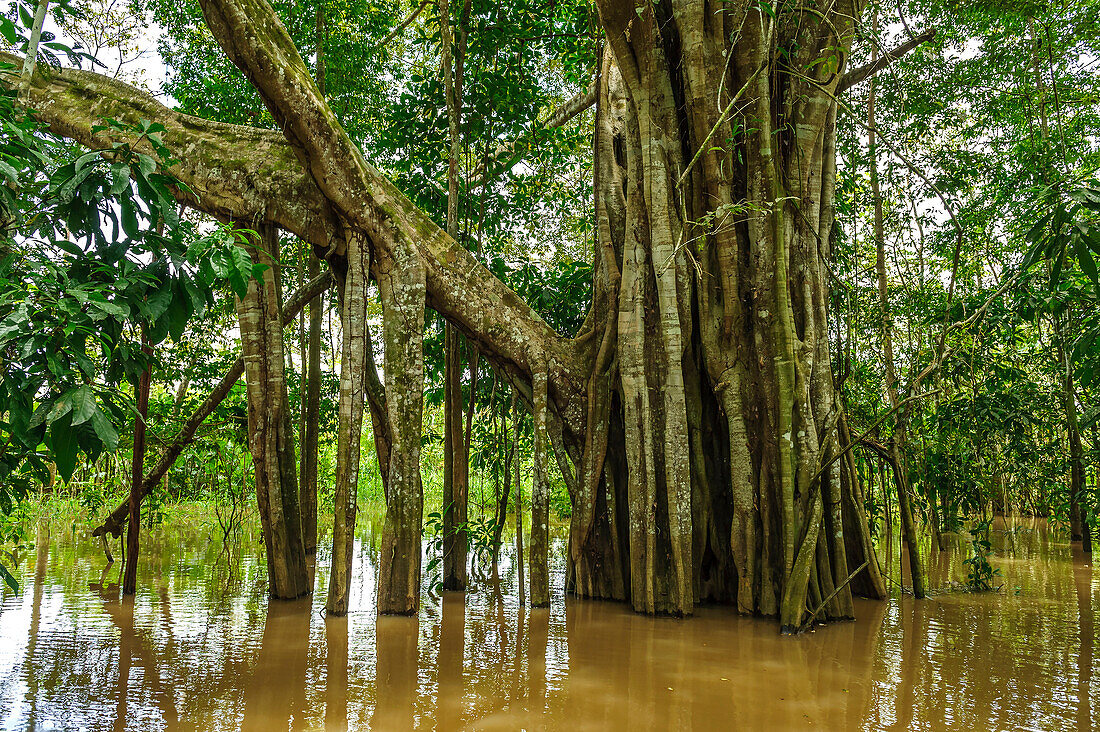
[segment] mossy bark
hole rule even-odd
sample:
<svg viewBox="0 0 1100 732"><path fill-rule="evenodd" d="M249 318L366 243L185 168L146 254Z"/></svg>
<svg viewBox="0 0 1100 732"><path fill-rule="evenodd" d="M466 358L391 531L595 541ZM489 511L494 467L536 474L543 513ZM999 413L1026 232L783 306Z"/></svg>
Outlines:
<svg viewBox="0 0 1100 732"><path fill-rule="evenodd" d="M366 384L386 483L387 515L379 577L379 611L413 613L418 606L422 497L419 475L424 301L467 337L545 419L545 444L551 444L573 500L568 563L569 588L584 596L628 600L640 611L688 615L701 600L734 604L743 612L777 616L783 630L799 629L812 606L838 588L821 617L851 617L851 588L881 595L881 577L868 568L846 585L849 569L872 560L857 482L843 459L824 469L839 448L842 407L835 393L828 347L828 263L833 210L835 99L860 6L844 2L816 13L764 10L750 3L727 3L718 13L690 0L635 4L610 0L598 3L610 53L601 67L595 148L597 232L592 308L584 328L573 340L554 333L535 313L373 168L338 124L266 0L200 0L211 32L262 95L286 138L282 145L265 133L256 139L280 170L250 154L232 171L271 172L267 178L216 179L206 167L185 161L178 174L205 196L198 206L248 211L306 236L340 270L350 246L315 234L316 223L337 218L368 241L384 307L385 393ZM218 128L228 138L199 146L209 158L242 150L234 140L257 133ZM169 144L199 145L186 120L167 112ZM77 82L129 99L115 87L72 74L58 90L70 102ZM53 111L56 126L87 137L86 108L78 121Z"/></svg>
<svg viewBox="0 0 1100 732"><path fill-rule="evenodd" d="M367 363L367 333L368 301L367 290L370 272L370 248L362 237L353 232L348 237L347 266L341 305L342 350L338 410L338 432L334 495L334 522L328 598L326 608L329 614L339 616L348 613L352 572L360 461L360 449Z"/></svg>
<svg viewBox="0 0 1100 732"><path fill-rule="evenodd" d="M255 472L254 480L266 552L270 596L276 599L293 599L309 593L310 589L302 531L290 406L286 389L282 315L280 311L278 236L271 226L259 226L260 235L253 243L262 264L268 265L259 279L250 280L245 297L238 299L237 305L248 400L248 441Z"/></svg>

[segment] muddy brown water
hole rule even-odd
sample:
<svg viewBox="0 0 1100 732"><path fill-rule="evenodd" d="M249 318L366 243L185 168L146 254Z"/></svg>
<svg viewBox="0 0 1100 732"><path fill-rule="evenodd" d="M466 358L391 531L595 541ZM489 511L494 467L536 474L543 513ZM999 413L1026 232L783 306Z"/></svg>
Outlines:
<svg viewBox="0 0 1100 732"><path fill-rule="evenodd" d="M646 618L618 604L555 598L550 611L533 611L519 604L515 562L503 558L498 593L488 578L477 581L477 592L427 597L419 617L374 619L373 526L361 537L355 563L358 577L348 618L326 621L322 615L326 559L322 551L312 600L268 604L255 537L248 537L235 560L226 562L210 532L163 527L145 542L137 599L119 600L117 563L105 571L102 551L88 541L56 536L19 565L26 585L21 595L5 594L0 609L0 730L568 730L712 730L747 729L1092 730L1100 698L1093 678L1096 583L1090 561L1040 522L1018 519L993 535L1001 593L942 592L920 603L908 597L857 602L858 621L829 625L796 639L778 637L775 622L739 617L726 609L705 607L689 620ZM962 549L931 558L932 581L941 587L965 577Z"/></svg>

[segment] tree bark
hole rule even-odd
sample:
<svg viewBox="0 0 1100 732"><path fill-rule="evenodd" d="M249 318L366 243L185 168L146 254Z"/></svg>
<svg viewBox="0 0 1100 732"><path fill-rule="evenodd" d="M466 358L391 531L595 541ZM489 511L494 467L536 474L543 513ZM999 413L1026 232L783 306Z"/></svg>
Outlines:
<svg viewBox="0 0 1100 732"><path fill-rule="evenodd" d="M142 372L138 380L136 400L137 410L134 421L134 428L131 485L128 502L129 518L127 533L127 547L123 586L123 595L134 595L136 591L137 562L139 553L140 527L140 512L146 444L146 434L151 373L151 362ZM147 359L151 360L152 354L144 328L142 332L143 351Z"/></svg>
<svg viewBox="0 0 1100 732"><path fill-rule="evenodd" d="M532 607L546 607L550 605L548 556L549 548L549 497L550 489L547 471L547 416L548 406L546 373L540 370L535 373L532 386L533 398L532 420L533 428L532 473L532 494L531 498L532 512L531 535L529 553L530 599Z"/></svg>
<svg viewBox="0 0 1100 732"><path fill-rule="evenodd" d="M420 590L423 495L420 472L420 452L423 387L424 270L417 252L401 241L388 253L380 253L376 271L383 306L384 362L388 416L392 440L389 458L386 492L387 509L383 531L379 571L377 608L380 614L410 615L419 609Z"/></svg>
<svg viewBox="0 0 1100 732"><path fill-rule="evenodd" d="M266 551L270 596L275 599L294 599L310 592L302 532L290 407L286 389L282 315L280 311L278 236L274 227L260 226L260 235L253 243L262 263L268 265L260 281L250 279L247 294L237 302L248 399L248 440L255 472L255 487Z"/></svg>
<svg viewBox="0 0 1100 732"><path fill-rule="evenodd" d="M142 499L153 491L187 446L193 441L195 433L202 424L224 400L234 384L238 382L244 371L244 357L239 357L203 402L187 420L165 450L158 462L142 482L141 495ZM328 271L306 283L301 290L291 296L283 307L283 325L290 323L297 315L308 301L324 292L331 285L331 276ZM119 504L92 533L93 538L108 535L120 536L122 524L128 515L129 506L128 500Z"/></svg>
<svg viewBox="0 0 1100 732"><path fill-rule="evenodd" d="M301 466L300 479L303 526L303 537L306 551L311 554L315 553L317 544L317 508L320 389L321 384L320 355L322 320L324 304L323 298L319 295L308 305L308 332L305 352L302 356L304 363L303 391L302 398L300 461ZM325 15L323 3L318 3L315 16L316 61L315 74L319 92L325 96ZM310 281L320 273L320 263L317 257L308 257L307 276Z"/></svg>
<svg viewBox="0 0 1100 732"><path fill-rule="evenodd" d="M353 232L348 237L348 256L341 311L342 347L338 412L339 418L336 473L335 477L333 543L327 606L328 613L337 616L345 615L348 610L353 559L364 398L367 367L367 334L368 303L367 290L370 271L370 251L366 241Z"/></svg>
<svg viewBox="0 0 1100 732"><path fill-rule="evenodd" d="M448 324L445 328L444 353L444 473L442 517L443 544L442 582L444 590L464 591L467 586L468 535L466 529L468 510L469 461L463 424L463 405L461 380L462 366L458 331Z"/></svg>

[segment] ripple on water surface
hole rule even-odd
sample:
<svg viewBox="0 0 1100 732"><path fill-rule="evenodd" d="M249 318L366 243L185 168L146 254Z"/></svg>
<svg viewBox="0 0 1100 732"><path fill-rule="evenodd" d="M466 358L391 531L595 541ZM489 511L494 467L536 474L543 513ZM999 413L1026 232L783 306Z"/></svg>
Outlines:
<svg viewBox="0 0 1100 732"><path fill-rule="evenodd" d="M780 638L774 622L740 617L725 608L703 607L690 621L643 617L618 604L555 598L550 611L533 611L518 602L516 562L508 554L501 560L499 586L482 577L473 593L426 597L419 618L374 618L374 528L367 526L358 545L351 614L345 619L323 620L327 558L321 553L312 599L268 604L256 537L245 537L230 563L208 534L164 527L144 541L136 599L118 599L119 564L104 569L103 553L89 540L45 542L20 566L26 586L20 595L5 594L0 608L0 729L9 730L390 730L423 729L545 730L902 729L1091 730L1098 697L1093 688L1094 583L1091 563L1036 521L1018 520L994 535L1003 591L989 594L942 592L921 603L904 596L887 602L858 601L856 622L830 625L798 639ZM944 586L965 574L960 552L946 552L929 560L933 583ZM561 588L564 569L558 565L553 582Z"/></svg>

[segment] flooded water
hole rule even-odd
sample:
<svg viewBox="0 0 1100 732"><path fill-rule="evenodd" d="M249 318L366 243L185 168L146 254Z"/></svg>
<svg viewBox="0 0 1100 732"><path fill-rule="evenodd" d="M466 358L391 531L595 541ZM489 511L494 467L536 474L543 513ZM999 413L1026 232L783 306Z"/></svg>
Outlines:
<svg viewBox="0 0 1100 732"><path fill-rule="evenodd" d="M857 604L858 622L829 625L797 639L779 638L775 622L742 618L722 608L703 608L689 621L638 616L619 604L564 600L558 592L549 611L530 611L518 603L513 562L502 561L499 593L483 580L477 592L428 597L418 618L374 618L373 607L372 526L360 540L351 615L342 620L323 619L325 557L321 555L314 598L297 603L267 603L255 536L229 573L219 542L208 532L161 528L145 542L136 600L119 600L119 564L104 570L103 553L92 542L62 536L25 559L23 594L5 594L0 611L0 729L9 730L544 730L907 729L1090 730L1099 698L1093 679L1095 581L1090 563L1037 522L1021 521L993 536L1004 590L994 594L942 593L920 603L906 597ZM963 578L962 553L951 552L930 559L932 578L940 586Z"/></svg>

